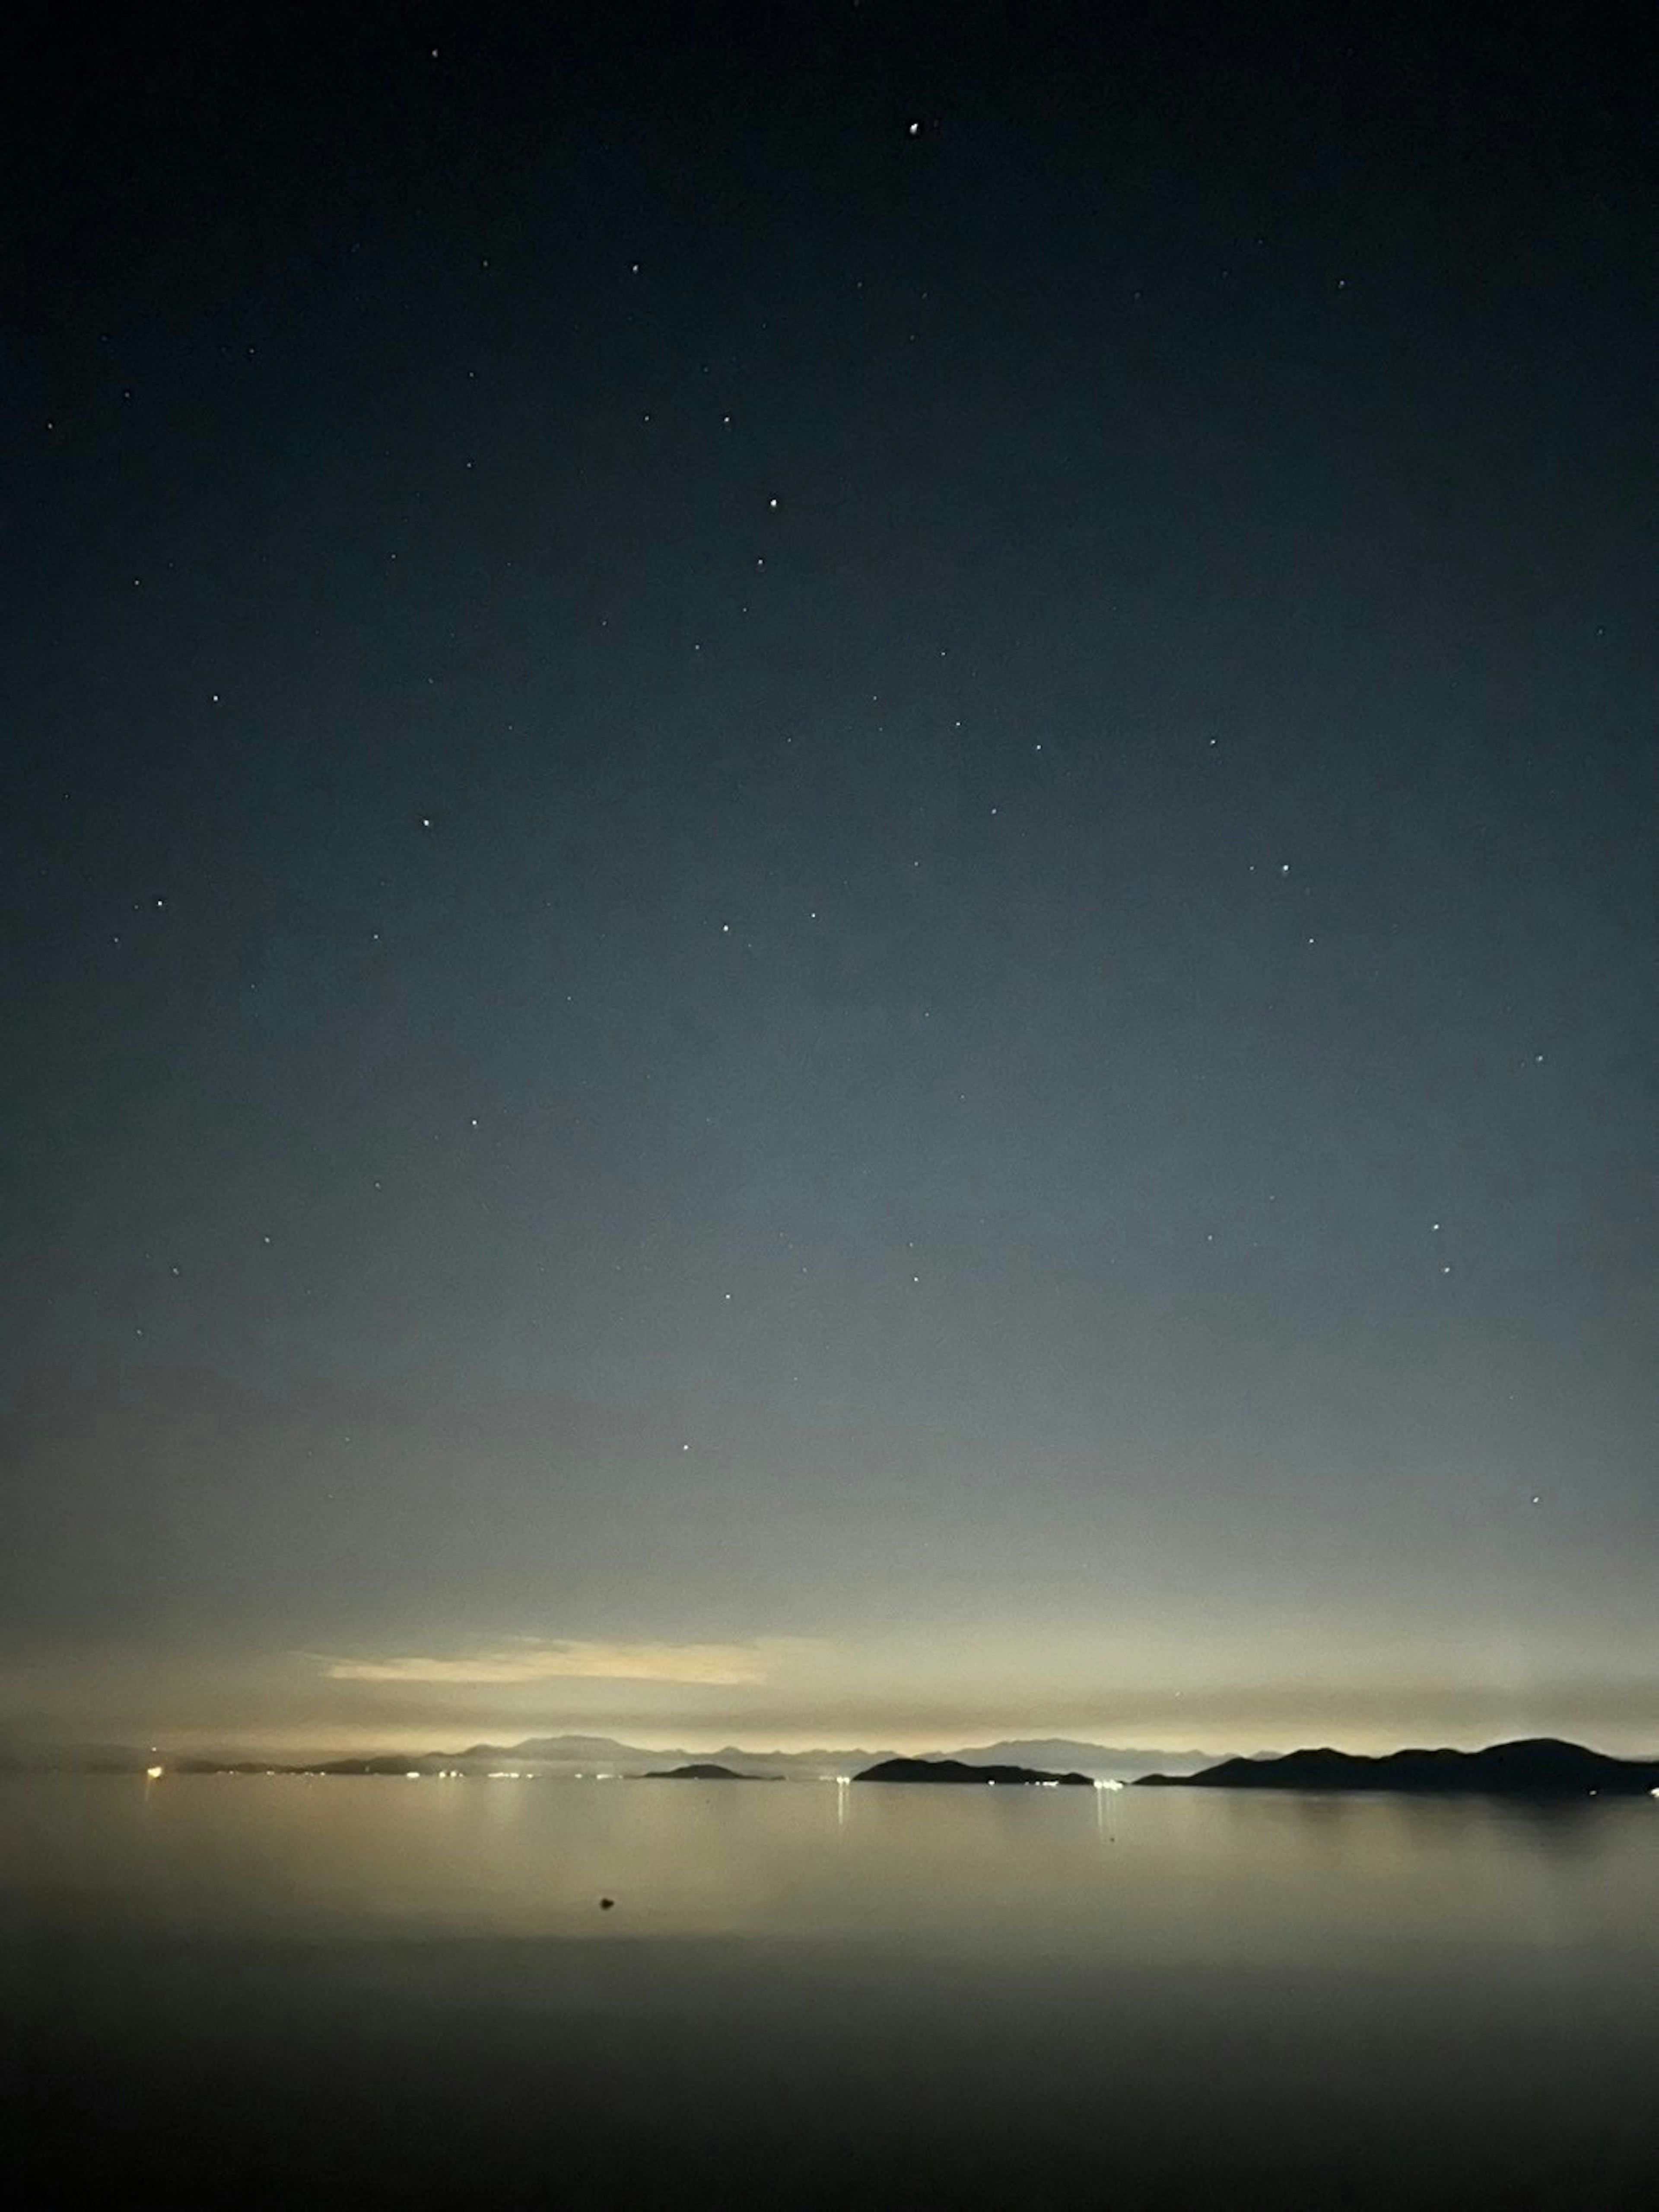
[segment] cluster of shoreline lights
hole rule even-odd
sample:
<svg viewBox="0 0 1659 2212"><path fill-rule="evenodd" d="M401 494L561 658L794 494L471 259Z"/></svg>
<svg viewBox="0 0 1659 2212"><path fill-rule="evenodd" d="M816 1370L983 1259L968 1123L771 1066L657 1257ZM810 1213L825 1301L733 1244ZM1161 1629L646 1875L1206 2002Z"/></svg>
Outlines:
<svg viewBox="0 0 1659 2212"><path fill-rule="evenodd" d="M458 1770L408 1770L404 1777L408 1779L480 1779L473 1771ZM556 1778L533 1770L489 1770L481 1778L524 1780ZM576 1771L570 1778L576 1780L607 1781L620 1778L615 1772ZM1093 1786L1098 1790L1120 1791L1127 1785L1119 1778L1096 1778ZM817 1776L814 1779L844 1788L857 1778L839 1774ZM1058 1779L1043 1778L1036 1785L1048 1790L1062 1786ZM995 1778L988 1778L987 1787L998 1787ZM161 1768L150 1769L151 1775L160 1775Z"/></svg>
<svg viewBox="0 0 1659 2212"><path fill-rule="evenodd" d="M403 1779L500 1779L528 1780L557 1778L533 1770L489 1770L480 1778L474 1770L406 1770ZM579 1780L608 1781L623 1778L611 1771L576 1771L570 1778ZM1097 1778L1092 1784L1097 1790L1120 1791L1127 1785L1119 1778ZM845 1789L855 1778L848 1774L820 1775L813 1778ZM144 1771L147 1780L161 1779L166 1771L161 1764L149 1765ZM1061 1787L1058 1779L1043 1779L1036 1785L1048 1790ZM292 1773L293 1770L264 1769L265 1778L276 1778L280 1771ZM987 1787L998 1787L995 1778L988 1778ZM320 1770L301 1770L316 1775ZM1659 1799L1659 1789L1652 1795Z"/></svg>
<svg viewBox="0 0 1659 2212"><path fill-rule="evenodd" d="M481 1778L470 1770L455 1769L433 1771L407 1770L403 1779L502 1779L526 1780L557 1778L532 1770L489 1770ZM1097 1791L1122 1791L1127 1785L1123 1779L1114 1778L1095 1778L1092 1787ZM623 1778L611 1771L577 1771L570 1778L576 1780L608 1781ZM856 1778L839 1774L817 1776L814 1779L845 1789ZM162 1778L166 1770L161 1764L152 1764L144 1770L145 1778L153 1781ZM1061 1787L1060 1780L1044 1778L1036 1785L1048 1790ZM266 1778L275 1778L279 1770L264 1770ZM1649 1791L1651 1798L1659 1802L1659 1787ZM998 1787L994 1778L988 1778L986 1787Z"/></svg>
<svg viewBox="0 0 1659 2212"><path fill-rule="evenodd" d="M533 1780L557 1778L538 1770L488 1770L481 1777L476 1770L407 1770L403 1778L416 1780L427 1779L447 1779ZM620 1778L612 1773L576 1771L571 1778L578 1780L608 1780Z"/></svg>

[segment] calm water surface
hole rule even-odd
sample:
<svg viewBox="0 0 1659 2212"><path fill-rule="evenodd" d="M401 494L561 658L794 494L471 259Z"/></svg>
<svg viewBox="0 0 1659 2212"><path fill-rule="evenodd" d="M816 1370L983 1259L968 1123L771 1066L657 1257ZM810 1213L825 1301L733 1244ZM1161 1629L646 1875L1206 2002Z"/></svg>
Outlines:
<svg viewBox="0 0 1659 2212"><path fill-rule="evenodd" d="M1659 2199L1659 1808L1651 1800L1542 1808L1361 1798L731 1784L164 1777L0 1779L0 2090L29 2205L593 2205L1627 2206Z"/></svg>

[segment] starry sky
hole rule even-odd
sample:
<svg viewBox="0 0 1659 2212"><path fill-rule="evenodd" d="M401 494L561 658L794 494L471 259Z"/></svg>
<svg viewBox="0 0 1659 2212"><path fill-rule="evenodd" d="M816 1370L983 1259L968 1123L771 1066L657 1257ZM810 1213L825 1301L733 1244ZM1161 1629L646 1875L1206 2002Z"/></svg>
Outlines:
<svg viewBox="0 0 1659 2212"><path fill-rule="evenodd" d="M945 1744L1042 1730L1224 1749L1553 1732L1659 1748L1659 1482L1654 1474L1652 277L1634 15L1289 12L824 4L661 11L368 5L144 10L94 46L69 11L17 10L4 35L13 304L3 334L3 1312L0 1316L0 1734L369 1747L597 1727L650 1741Z"/></svg>

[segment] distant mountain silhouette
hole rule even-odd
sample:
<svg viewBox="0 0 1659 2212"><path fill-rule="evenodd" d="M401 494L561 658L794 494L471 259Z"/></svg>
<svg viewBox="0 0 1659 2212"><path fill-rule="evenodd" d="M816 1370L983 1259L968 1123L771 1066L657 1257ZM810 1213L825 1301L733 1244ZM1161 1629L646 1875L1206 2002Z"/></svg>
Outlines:
<svg viewBox="0 0 1659 2212"><path fill-rule="evenodd" d="M1079 1769L1086 1772L1125 1776L1155 1769L1189 1771L1214 1764L1221 1755L1212 1752L1115 1747L1085 1741L1056 1738L1004 1740L988 1745L956 1749L947 1755L969 1765L1017 1764L1034 1765L1046 1770Z"/></svg>
<svg viewBox="0 0 1659 2212"><path fill-rule="evenodd" d="M627 1774L700 1764L724 1765L738 1774L802 1778L850 1775L900 1755L888 1749L826 1747L786 1752L727 1745L715 1750L641 1745L603 1735L563 1734L526 1739L515 1744L478 1742L460 1750L428 1750L416 1753L366 1751L347 1756L297 1750L261 1755L241 1747L187 1755L130 1747L29 1743L0 1737L0 1770L141 1772L157 1759L172 1773L436 1774L518 1768L568 1774ZM915 1754L933 1760L949 1757L974 1766L1019 1765L1127 1778L1151 1770L1186 1772L1216 1763L1218 1753L1109 1747L1076 1739L1011 1739L984 1746Z"/></svg>
<svg viewBox="0 0 1659 2212"><path fill-rule="evenodd" d="M1093 1788L1091 1778L1075 1771L1054 1774L1017 1765L975 1765L948 1759L935 1759L894 1757L853 1776L855 1782L1024 1786L1054 1784Z"/></svg>
<svg viewBox="0 0 1659 2212"><path fill-rule="evenodd" d="M654 1769L699 1763L726 1764L740 1773L759 1768L781 1775L849 1774L901 1755L889 1750L859 1747L817 1747L793 1753L726 1745L711 1752L676 1747L643 1747L603 1736L566 1735L528 1739L512 1746L479 1744L462 1752L425 1754L440 1766L477 1762L533 1764L555 1767L637 1771L647 1763ZM1117 1747L1071 1739L1007 1740L988 1746L919 1754L933 1760L947 1756L972 1765L1024 1765L1050 1771L1072 1768L1092 1774L1133 1776L1150 1768L1189 1770L1214 1763L1215 1753Z"/></svg>
<svg viewBox="0 0 1659 2212"><path fill-rule="evenodd" d="M781 1778L745 1774L718 1763L704 1761L694 1762L667 1769L649 1770L636 1778L670 1778L739 1782L776 1779Z"/></svg>
<svg viewBox="0 0 1659 2212"><path fill-rule="evenodd" d="M529 1739L512 1747L478 1747L457 1755L433 1754L437 1759L465 1765L478 1758L526 1763L562 1770L625 1771L649 1765L653 1771L696 1764L716 1764L731 1767L740 1777L763 1769L773 1776L792 1774L815 1777L822 1773L845 1772L893 1754L882 1750L823 1748L794 1753L757 1750L728 1744L712 1752L661 1746L643 1747L606 1737L566 1735Z"/></svg>
<svg viewBox="0 0 1659 2212"><path fill-rule="evenodd" d="M1328 1747L1227 1759L1195 1772L1140 1774L1133 1786L1559 1797L1659 1792L1659 1760L1624 1760L1554 1739L1528 1739L1469 1752L1447 1748L1408 1749L1379 1756L1344 1753ZM763 1755L734 1750L717 1759L671 1753L672 1765L643 1765L665 1754L599 1738L535 1740L515 1747L476 1746L464 1753L388 1753L298 1763L270 1760L161 1757L168 1772L395 1777L495 1770L584 1771L573 1759L545 1760L541 1743L580 1744L591 1767L610 1774L632 1771L640 1778L784 1779L787 1774L757 1772L752 1764ZM1087 1784L1094 1778L1074 1768L1057 1771L1018 1761L963 1757L879 1755L866 1765L863 1753L770 1754L799 1778L836 1771L861 1781ZM108 1750L19 1763L90 1772L142 1772L146 1755Z"/></svg>
<svg viewBox="0 0 1659 2212"><path fill-rule="evenodd" d="M429 1754L440 1763L458 1764L481 1758L559 1765L628 1767L644 1762L666 1765L706 1761L730 1765L738 1771L761 1766L775 1772L810 1775L852 1772L901 1755L888 1749L820 1747L793 1752L725 1746L711 1752L673 1747L641 1747L606 1737L565 1735L529 1739L513 1746L477 1746L464 1753ZM947 1757L974 1765L1028 1765L1046 1770L1076 1769L1090 1773L1133 1775L1151 1768L1189 1770L1214 1763L1218 1754L1206 1752L1126 1748L1070 1739L1007 1740L987 1746L914 1754L933 1759Z"/></svg>
<svg viewBox="0 0 1659 2212"><path fill-rule="evenodd" d="M487 1755L550 1763L602 1765L629 1759L661 1759L678 1762L692 1759L699 1754L675 1747L634 1747L608 1737L567 1735L558 1736L532 1738L507 1747L483 1747L482 1753L470 1753L461 1756Z"/></svg>
<svg viewBox="0 0 1659 2212"><path fill-rule="evenodd" d="M1623 1760L1553 1739L1527 1739L1474 1752L1413 1748L1375 1758L1325 1747L1227 1759L1195 1767L1206 1754L1117 1749L1066 1739L1012 1740L950 1754L906 1755L857 1749L757 1752L730 1745L715 1753L633 1745L607 1736L566 1735L527 1739L514 1746L479 1743L460 1752L383 1753L332 1758L258 1757L240 1752L190 1757L118 1747L0 1744L0 1765L12 1771L141 1772L151 1763L161 1763L169 1773L304 1773L337 1776L476 1773L507 1769L532 1773L619 1775L724 1769L732 1778L811 1779L830 1776L920 1780L982 1779L1085 1781L1102 1775L1135 1780L1136 1785L1559 1796L1637 1794L1659 1787L1659 1760ZM1164 1762L1158 1771L1143 1771L1152 1759Z"/></svg>
<svg viewBox="0 0 1659 2212"><path fill-rule="evenodd" d="M1232 1759L1194 1775L1144 1775L1134 1786L1291 1790L1312 1791L1384 1791L1429 1795L1477 1794L1537 1797L1636 1795L1659 1790L1659 1760L1632 1761L1615 1759L1572 1743L1542 1737L1503 1743L1470 1753L1454 1749L1407 1749L1376 1758L1325 1747L1299 1750L1277 1757Z"/></svg>

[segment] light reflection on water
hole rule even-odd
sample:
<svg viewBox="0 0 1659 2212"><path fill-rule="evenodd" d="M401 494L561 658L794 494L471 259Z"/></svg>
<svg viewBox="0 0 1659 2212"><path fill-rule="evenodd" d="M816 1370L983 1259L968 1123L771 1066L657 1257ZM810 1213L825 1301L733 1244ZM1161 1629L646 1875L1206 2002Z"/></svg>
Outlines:
<svg viewBox="0 0 1659 2212"><path fill-rule="evenodd" d="M484 2157L482 2115L508 2083L580 2083L586 2120L561 2122L563 2157L616 2160L615 2127L654 2160L667 2140L747 2155L758 2127L796 2178L746 2197L722 2173L722 2203L809 2202L805 2171L860 2106L870 2159L861 2202L1025 2201L992 2174L1027 2154L1088 2168L1105 2148L1133 2167L1143 2202L1224 2203L1205 2162L1224 2153L1286 2203L1320 2203L1338 2167L1353 2203L1480 2203L1494 2174L1541 2204L1620 2204L1653 2152L1650 2088L1659 2041L1659 1807L1644 1799L1590 1804L852 1786L167 1777L10 1779L0 1784L0 2027L54 2087L27 2125L57 2142L94 2092L103 2127L129 2078L138 2112L219 2068L220 2167L229 2171L267 2106L312 2114L349 2089L352 2122L413 2096L455 2159ZM906 2161L927 2169L931 2197L883 2191ZM640 2172L609 2203L655 2203ZM969 2161L947 2189L936 2162Z"/></svg>
<svg viewBox="0 0 1659 2212"><path fill-rule="evenodd" d="M591 1921L598 1894L614 1894L635 1934L916 1935L963 1942L1237 1948L1362 1941L1384 1925L1391 1949L1424 1942L1599 1944L1659 1954L1649 1915L1659 1848L1659 1811L1644 1799L1582 1804L1130 1791L1122 1794L804 1784L429 1783L411 1790L397 1778L173 1777L155 1784L105 1778L17 1778L1 1786L0 1887L12 1903L150 1925L337 1932L349 1923L412 1933L614 1936Z"/></svg>

